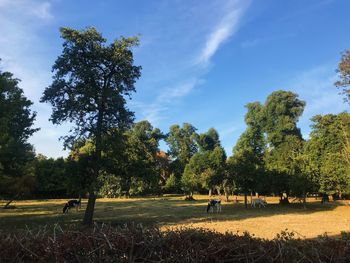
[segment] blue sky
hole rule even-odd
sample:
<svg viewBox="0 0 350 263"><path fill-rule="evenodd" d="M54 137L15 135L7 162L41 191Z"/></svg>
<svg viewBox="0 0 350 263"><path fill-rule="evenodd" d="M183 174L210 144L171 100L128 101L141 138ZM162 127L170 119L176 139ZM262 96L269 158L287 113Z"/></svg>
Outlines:
<svg viewBox="0 0 350 263"><path fill-rule="evenodd" d="M42 128L29 141L34 144L36 151L50 157L67 156L58 138L69 131L69 125L55 126L48 121L51 112L50 105L39 103L40 96L51 79L51 67L62 49L62 41L59 36L58 27L65 26L81 29L93 25L110 41L120 36L140 35L141 45L135 49L135 63L143 67L142 76L136 85L137 91L128 105L136 114L136 120L148 119L155 126L166 132L171 124L192 123L201 133L212 127L218 130L223 145L229 156L238 137L245 129L244 118L246 102L263 101L272 91L280 89L290 90L299 94L301 99L306 101L306 107L299 124L305 139L309 133L310 117L316 114L337 113L349 109L333 85L336 78L335 70L342 50L350 48L349 17L350 2L346 0L331 0L285 1L271 0L257 1L191 0L123 1L82 1L56 0L50 1L28 0L0 0L0 53L2 70L12 71L22 81L20 85L26 94L34 103L33 108L37 113L36 127Z"/></svg>

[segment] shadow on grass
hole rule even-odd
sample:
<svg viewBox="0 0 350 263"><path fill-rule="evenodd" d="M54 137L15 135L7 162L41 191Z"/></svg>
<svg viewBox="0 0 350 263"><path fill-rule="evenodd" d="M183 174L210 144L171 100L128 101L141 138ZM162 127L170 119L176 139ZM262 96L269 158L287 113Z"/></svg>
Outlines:
<svg viewBox="0 0 350 263"><path fill-rule="evenodd" d="M147 226L154 226L209 222L232 221L237 221L252 218L270 217L277 215L287 215L292 214L305 215L323 211L330 211L335 209L338 205L335 203L323 205L319 203L307 203L305 207L301 204L291 204L287 206L282 206L278 204L270 204L263 208L245 208L242 203L222 203L222 213L206 213L206 199L188 202L177 197L167 198L129 199L105 199L97 200L94 219L99 223L105 223L113 225L121 225L132 222L136 223L140 223ZM56 223L65 226L80 224L83 217L86 201L83 204L82 210L77 212L72 208L68 214L62 214L64 201L60 201L37 202L34 204L29 203L24 205L10 211L0 211L0 228L4 230L18 229L27 227L32 227L40 225L53 225Z"/></svg>

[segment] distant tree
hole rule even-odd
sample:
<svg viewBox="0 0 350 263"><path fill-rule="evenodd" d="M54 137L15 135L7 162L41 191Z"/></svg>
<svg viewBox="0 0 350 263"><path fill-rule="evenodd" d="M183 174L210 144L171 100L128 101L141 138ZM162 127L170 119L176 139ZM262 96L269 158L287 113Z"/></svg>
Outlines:
<svg viewBox="0 0 350 263"><path fill-rule="evenodd" d="M244 133L240 137L236 145L233 149L233 156L230 157L228 161L228 171L230 176L240 190L244 192L245 198L245 205L247 208L247 196L248 192L256 191L260 191L264 182L264 171L263 166L264 164L263 159L265 148L265 144L262 126L262 108L261 103L255 102L245 105L248 110L245 116L245 120L247 127Z"/></svg>
<svg viewBox="0 0 350 263"><path fill-rule="evenodd" d="M166 179L165 186L164 184L163 189L168 192L171 193L177 192L179 191L179 187L180 183L178 182L178 178L173 174L172 174Z"/></svg>
<svg viewBox="0 0 350 263"><path fill-rule="evenodd" d="M274 192L280 194L281 200L284 192L287 196L291 193L292 181L301 176L301 170L298 166L297 158L301 153L303 149L303 140L300 130L297 126L297 122L303 111L305 105L304 101L299 100L298 95L288 91L276 91L269 95L263 107L263 129L265 133L268 147L265 156L265 166L269 172L273 184Z"/></svg>
<svg viewBox="0 0 350 263"><path fill-rule="evenodd" d="M61 198L67 195L67 188L66 167L65 159L61 158L56 159L50 158L46 158L42 156L38 156L36 159L35 164L36 189L36 193L39 197L52 198Z"/></svg>
<svg viewBox="0 0 350 263"><path fill-rule="evenodd" d="M170 170L173 173L179 178L181 177L184 171L186 165L190 159L197 151L196 137L197 137L196 131L197 129L189 123L184 123L182 127L178 125L172 125L167 135L166 142L169 148L169 155L171 159Z"/></svg>
<svg viewBox="0 0 350 263"><path fill-rule="evenodd" d="M347 101L350 105L350 56L350 52L349 50L345 50L342 55L341 59L338 65L337 73L338 73L339 80L335 82L335 86L340 89L342 89L341 92L345 97L344 96L344 101Z"/></svg>
<svg viewBox="0 0 350 263"><path fill-rule="evenodd" d="M170 176L171 175L170 166L170 159L167 153L161 150L159 150L156 155L156 167L158 172L160 176L160 180L159 182L161 187L165 186L167 180Z"/></svg>
<svg viewBox="0 0 350 263"><path fill-rule="evenodd" d="M19 80L13 77L12 73L0 71L0 195L4 198L8 198L12 199L30 193L34 185L34 176L32 162L34 159L34 152L32 147L28 142L28 138L39 129L32 128L37 113L31 111L32 102L25 97L22 90L18 86Z"/></svg>
<svg viewBox="0 0 350 263"><path fill-rule="evenodd" d="M203 133L195 137L200 150L203 151L210 151L214 150L215 147L220 146L219 134L218 133L214 128L210 128L206 133Z"/></svg>
<svg viewBox="0 0 350 263"><path fill-rule="evenodd" d="M126 187L127 195L132 194L138 194L147 192L159 192L160 170L158 165L159 141L165 137L158 128L154 128L148 121L141 121L133 125L132 129L131 129L125 133L126 139L126 146L125 152L127 163L124 179L126 179Z"/></svg>
<svg viewBox="0 0 350 263"><path fill-rule="evenodd" d="M65 172L67 188L67 193L71 196L78 196L80 197L86 194L89 190L94 181L93 165L95 148L92 141L88 140L82 140L80 141L76 141L72 147L69 155L66 160L66 170Z"/></svg>
<svg viewBox="0 0 350 263"><path fill-rule="evenodd" d="M347 143L350 139L350 115L344 112L337 115L331 114L322 115L317 115L312 118L313 123L309 141L307 143L306 152L309 168L312 172L318 184L320 192L326 194L335 194L341 197L345 193L350 194L350 172L348 160Z"/></svg>
<svg viewBox="0 0 350 263"><path fill-rule="evenodd" d="M106 144L103 140L108 131L114 128L122 129L127 127L133 122L133 113L126 108L126 97L130 97L131 93L135 91L135 82L140 76L141 67L134 65L132 48L139 44L136 37L118 39L106 46L106 39L92 27L81 31L68 28L60 28L61 36L64 40L62 54L58 57L53 66L54 75L52 84L45 90L40 102L48 102L52 105L53 111L50 119L55 125L68 121L75 124L70 135L64 136L64 146L70 146L78 139L90 138L95 146L93 174L96 182L101 170L101 156L103 149ZM89 199L84 218L84 224L91 224L94 210L96 185L92 184L89 188Z"/></svg>
<svg viewBox="0 0 350 263"><path fill-rule="evenodd" d="M214 128L210 128L207 133L201 134L198 136L200 151L194 154L191 158L189 162L186 166L183 174L181 180L184 191L189 195L193 195L193 192L197 190L204 189L209 190L209 196L214 188L221 188L225 172L225 168L226 156L224 149L221 147L219 137L217 132Z"/></svg>

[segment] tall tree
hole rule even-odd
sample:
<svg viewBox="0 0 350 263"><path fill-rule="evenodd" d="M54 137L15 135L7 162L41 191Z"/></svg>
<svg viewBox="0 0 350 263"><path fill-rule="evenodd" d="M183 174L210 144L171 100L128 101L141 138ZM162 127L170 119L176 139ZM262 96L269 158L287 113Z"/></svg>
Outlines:
<svg viewBox="0 0 350 263"><path fill-rule="evenodd" d="M228 159L228 170L230 175L236 183L236 185L245 193L245 205L247 208L247 193L253 191L258 191L262 188L261 185L263 181L264 174L263 169L263 157L265 149L265 142L262 127L262 105L258 102L246 104L247 111L248 110L245 116L245 120L247 127L244 133L239 138L237 143L233 149L233 156Z"/></svg>
<svg viewBox="0 0 350 263"><path fill-rule="evenodd" d="M104 145L103 139L109 130L113 128L123 129L129 126L133 120L133 113L126 108L126 97L130 97L135 90L134 84L140 76L141 67L134 64L132 48L139 44L137 37L117 39L110 44L106 44L107 40L94 28L90 27L85 30L77 30L69 28L60 28L61 36L64 40L62 54L58 57L53 66L54 75L52 84L45 89L41 102L47 102L52 105L53 111L50 119L55 125L68 121L75 124L70 134L64 137L64 146L70 146L75 140L83 138L91 138L95 146L93 176L97 178L101 169L101 155ZM89 199L84 218L84 224L92 224L95 201L95 186L91 185L89 192Z"/></svg>
<svg viewBox="0 0 350 263"><path fill-rule="evenodd" d="M297 164L297 157L301 154L303 147L303 140L300 130L297 126L297 123L304 109L305 102L300 100L297 94L289 91L281 91L276 91L269 95L263 107L263 128L266 135L268 146L265 156L265 160L266 168L270 173L272 180L274 191L281 196L281 201L284 193L288 196L290 193L293 180L299 177L301 172Z"/></svg>
<svg viewBox="0 0 350 263"><path fill-rule="evenodd" d="M313 123L309 141L307 142L306 153L309 163L310 170L312 170L319 186L319 192L326 194L335 194L340 196L345 193L350 193L350 172L348 160L347 143L350 139L350 115L344 112L337 115L329 114L323 116L317 115L312 118Z"/></svg>
<svg viewBox="0 0 350 263"><path fill-rule="evenodd" d="M350 56L350 52L349 50L345 50L342 55L340 62L339 62L337 71L339 78L339 80L335 82L336 87L340 89L342 89L341 92L344 96L344 100L348 102L350 105Z"/></svg>
<svg viewBox="0 0 350 263"><path fill-rule="evenodd" d="M180 177L184 171L186 165L194 154L198 151L196 141L197 136L196 131L197 129L192 125L188 123L184 123L182 127L178 125L172 125L166 138L166 142L169 147L169 154L172 159L171 169L175 176Z"/></svg>
<svg viewBox="0 0 350 263"><path fill-rule="evenodd" d="M0 71L0 178L0 192L3 197L7 197L14 198L14 196L22 195L30 190L30 186L34 186L33 173L30 163L34 157L33 148L28 142L28 138L39 129L32 128L37 113L31 111L32 102L25 97L22 89L18 87L19 80L13 77L12 73Z"/></svg>
<svg viewBox="0 0 350 263"><path fill-rule="evenodd" d="M200 150L203 151L210 151L214 150L215 147L220 146L219 134L218 133L214 128L210 128L206 133L203 133L195 137Z"/></svg>

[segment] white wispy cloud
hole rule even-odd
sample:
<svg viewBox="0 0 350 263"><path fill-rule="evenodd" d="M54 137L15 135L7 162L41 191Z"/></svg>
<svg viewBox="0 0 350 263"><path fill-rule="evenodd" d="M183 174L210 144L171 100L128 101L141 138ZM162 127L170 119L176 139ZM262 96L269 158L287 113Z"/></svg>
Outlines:
<svg viewBox="0 0 350 263"><path fill-rule="evenodd" d="M239 2L233 1L235 2L230 2L230 6L228 7L229 11L225 14L221 20L211 33L208 36L204 46L196 60L196 64L207 64L217 51L221 45L231 37L235 33L238 28L239 23L240 19L244 13L244 12L249 5L249 1L243 2Z"/></svg>
<svg viewBox="0 0 350 263"><path fill-rule="evenodd" d="M156 126L162 119L166 119L167 112L177 101L191 93L191 91L204 82L204 75L208 73L207 69L212 58L222 45L232 37L239 27L240 20L246 10L250 6L250 1L228 1L224 7L224 12L218 22L204 38L205 40L201 47L197 48L201 51L197 54L194 49L193 55L194 59L186 59L190 62L186 66L188 71L193 72L183 80L174 84L173 86L161 88L154 101L148 104L142 103L135 103L132 105L141 110L142 117L151 121Z"/></svg>
<svg viewBox="0 0 350 263"><path fill-rule="evenodd" d="M37 6L32 10L33 14L37 16L39 18L45 20L49 20L53 18L53 14L51 12L51 3L47 2L43 2Z"/></svg>
<svg viewBox="0 0 350 263"><path fill-rule="evenodd" d="M166 118L165 114L162 114L167 111L176 104L176 100L177 100L189 94L195 87L203 82L203 80L197 78L193 78L174 86L165 88L162 90L151 104L147 104L140 102L131 102L132 106L138 109L143 118L148 120L154 125L158 125L160 121Z"/></svg>

